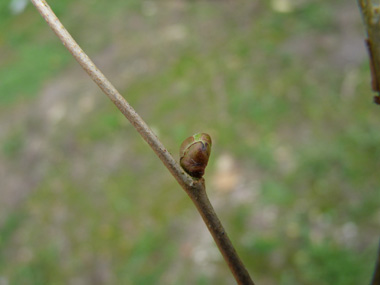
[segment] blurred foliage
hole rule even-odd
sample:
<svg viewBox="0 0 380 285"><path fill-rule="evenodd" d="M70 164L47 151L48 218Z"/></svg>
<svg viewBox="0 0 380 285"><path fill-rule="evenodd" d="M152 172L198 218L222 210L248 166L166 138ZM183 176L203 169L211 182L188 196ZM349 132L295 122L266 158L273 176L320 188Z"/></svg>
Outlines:
<svg viewBox="0 0 380 285"><path fill-rule="evenodd" d="M378 130L378 107L372 104L367 60L361 38L364 34L356 5L345 1L239 1L114 1L95 1L50 0L50 5L83 48L150 125L175 157L182 139L198 131L210 133L214 141L211 159L205 176L210 197L222 221L257 284L368 284L373 270L380 223L378 170L380 165L380 134ZM92 84L30 4L20 14L12 14L9 6L12 1L7 0L0 2L0 111L0 284L233 284L232 277L190 201L152 152L118 111ZM355 39L361 43L356 49Z"/></svg>

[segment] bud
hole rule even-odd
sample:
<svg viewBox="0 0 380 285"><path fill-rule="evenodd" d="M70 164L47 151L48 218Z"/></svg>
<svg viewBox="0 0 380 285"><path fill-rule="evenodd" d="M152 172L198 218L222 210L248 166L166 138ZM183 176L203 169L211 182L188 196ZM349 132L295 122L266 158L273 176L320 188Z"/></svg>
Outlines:
<svg viewBox="0 0 380 285"><path fill-rule="evenodd" d="M199 133L187 138L181 145L180 150L180 164L183 169L191 176L196 178L200 178L204 175L204 171L206 167L211 153L211 149L212 143L211 138L208 134L204 133Z"/></svg>

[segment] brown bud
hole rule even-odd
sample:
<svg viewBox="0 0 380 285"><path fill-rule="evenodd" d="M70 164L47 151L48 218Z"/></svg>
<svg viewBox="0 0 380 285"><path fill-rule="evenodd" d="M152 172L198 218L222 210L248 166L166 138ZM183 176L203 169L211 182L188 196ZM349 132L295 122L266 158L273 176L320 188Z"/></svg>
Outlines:
<svg viewBox="0 0 380 285"><path fill-rule="evenodd" d="M205 169L207 165L211 152L211 148L212 144L211 138L208 134L204 133L199 133L187 138L181 145L180 150L180 164L183 169L190 175L196 178L201 178L204 174Z"/></svg>

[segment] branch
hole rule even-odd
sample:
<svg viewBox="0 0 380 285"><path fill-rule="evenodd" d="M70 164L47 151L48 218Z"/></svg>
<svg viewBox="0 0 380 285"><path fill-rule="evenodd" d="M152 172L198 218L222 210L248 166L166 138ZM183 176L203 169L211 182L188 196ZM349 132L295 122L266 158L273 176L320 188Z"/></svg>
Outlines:
<svg viewBox="0 0 380 285"><path fill-rule="evenodd" d="M380 104L380 7L377 5L372 5L371 0L358 0L358 4L366 27L368 38L366 42L369 54L370 61L371 75L371 83L373 91L378 93L374 100L376 104Z"/></svg>
<svg viewBox="0 0 380 285"><path fill-rule="evenodd" d="M377 258L374 272L372 280L371 285L376 285L380 284L380 245L379 243L379 248L377 254Z"/></svg>
<svg viewBox="0 0 380 285"><path fill-rule="evenodd" d="M195 179L185 173L157 137L143 120L129 104L83 51L71 36L44 0L30 0L54 32L73 56L92 79L110 99L135 128L145 141L149 144L152 149L189 196L197 208L236 280L238 284L254 284L250 277L248 272L236 252L209 200L206 193L204 179Z"/></svg>

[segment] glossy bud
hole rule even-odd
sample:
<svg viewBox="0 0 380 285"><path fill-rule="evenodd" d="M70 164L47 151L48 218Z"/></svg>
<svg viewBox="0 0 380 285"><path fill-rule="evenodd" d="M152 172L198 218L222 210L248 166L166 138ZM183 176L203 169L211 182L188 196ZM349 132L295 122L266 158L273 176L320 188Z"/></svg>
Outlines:
<svg viewBox="0 0 380 285"><path fill-rule="evenodd" d="M197 178L201 178L204 174L205 169L207 165L211 152L211 148L212 144L211 138L208 134L204 133L199 133L187 138L181 145L180 150L180 165L187 173L193 177Z"/></svg>

